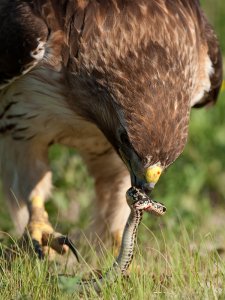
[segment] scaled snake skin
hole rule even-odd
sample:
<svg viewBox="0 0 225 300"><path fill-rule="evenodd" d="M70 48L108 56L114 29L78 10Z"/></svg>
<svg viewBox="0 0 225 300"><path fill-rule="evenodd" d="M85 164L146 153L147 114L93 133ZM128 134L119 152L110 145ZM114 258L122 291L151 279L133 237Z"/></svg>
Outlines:
<svg viewBox="0 0 225 300"><path fill-rule="evenodd" d="M126 194L126 199L131 211L124 230L120 249L119 254L111 268L104 273L101 277L97 279L93 278L89 280L81 280L74 285L74 291L82 293L85 290L87 293L92 287L96 292L100 292L105 282L106 283L111 283L115 281L119 275L125 276L128 269L132 261L137 234L137 230L142 218L144 211L157 215L162 216L166 211L166 207L162 204L154 201L147 196L142 190L135 187L131 187Z"/></svg>

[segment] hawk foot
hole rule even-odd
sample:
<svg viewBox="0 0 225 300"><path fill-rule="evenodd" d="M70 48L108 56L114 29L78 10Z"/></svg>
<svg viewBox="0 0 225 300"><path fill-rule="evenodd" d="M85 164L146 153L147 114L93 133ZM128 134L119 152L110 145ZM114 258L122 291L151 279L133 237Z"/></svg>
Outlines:
<svg viewBox="0 0 225 300"><path fill-rule="evenodd" d="M46 219L46 222L41 222L31 221L28 225L27 229L22 238L22 246L23 248L32 242L33 248L36 254L38 255L39 259L43 259L47 255L51 257L53 254L55 252L62 255L68 252L69 248L73 253L79 262L77 251L72 241L66 236L61 234L62 233L55 232L50 223Z"/></svg>
<svg viewBox="0 0 225 300"><path fill-rule="evenodd" d="M35 252L41 260L47 254L50 258L55 252L62 255L68 252L70 248L78 261L78 257L77 252L75 247L71 240L66 236L54 231L54 230L49 221L47 212L45 210L44 205L44 201L41 197L36 195L36 196L32 198L29 204L30 215L30 219L26 230L22 238L22 243L29 245L31 240Z"/></svg>

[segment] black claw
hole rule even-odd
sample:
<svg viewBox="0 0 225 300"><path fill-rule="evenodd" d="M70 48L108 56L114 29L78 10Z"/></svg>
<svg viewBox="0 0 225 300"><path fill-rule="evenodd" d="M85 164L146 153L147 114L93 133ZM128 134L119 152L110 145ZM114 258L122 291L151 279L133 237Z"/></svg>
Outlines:
<svg viewBox="0 0 225 300"><path fill-rule="evenodd" d="M32 242L34 249L35 253L37 254L39 259L44 259L44 256L41 245L40 244L37 240L33 239L32 238Z"/></svg>
<svg viewBox="0 0 225 300"><path fill-rule="evenodd" d="M59 238L58 236L58 241L60 245L67 245L71 251L72 251L76 258L78 262L80 262L79 260L78 253L73 242L66 236L60 236Z"/></svg>

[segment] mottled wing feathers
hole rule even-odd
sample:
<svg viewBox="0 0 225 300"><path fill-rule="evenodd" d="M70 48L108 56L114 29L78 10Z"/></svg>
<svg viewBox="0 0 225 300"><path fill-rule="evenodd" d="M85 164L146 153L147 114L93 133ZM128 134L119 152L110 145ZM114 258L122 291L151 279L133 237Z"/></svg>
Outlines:
<svg viewBox="0 0 225 300"><path fill-rule="evenodd" d="M0 88L6 86L16 78L28 71L43 58L45 50L44 48L48 35L48 29L44 22L38 16L34 14L30 5L24 1L15 1L1 0L0 7L0 81Z"/></svg>
<svg viewBox="0 0 225 300"><path fill-rule="evenodd" d="M85 19L87 1L70 1L67 7L67 9L65 19L65 25L67 41L71 58L71 59L75 59L79 56L78 55L80 44L80 40L82 36ZM78 3L81 2L80 4Z"/></svg>
<svg viewBox="0 0 225 300"><path fill-rule="evenodd" d="M203 12L202 13L202 19L203 25L202 34L204 39L206 40L208 48L208 54L211 61L212 62L213 72L210 78L211 83L211 87L210 90L203 98L200 102L194 105L195 108L199 108L207 105L214 104L217 100L221 85L222 85L223 75L222 56L217 37L212 27L207 20Z"/></svg>

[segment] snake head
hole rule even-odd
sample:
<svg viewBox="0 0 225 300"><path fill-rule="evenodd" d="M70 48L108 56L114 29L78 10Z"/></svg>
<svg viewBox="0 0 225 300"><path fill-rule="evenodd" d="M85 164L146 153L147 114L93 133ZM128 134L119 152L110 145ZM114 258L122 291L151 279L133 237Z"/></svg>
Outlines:
<svg viewBox="0 0 225 300"><path fill-rule="evenodd" d="M162 215L166 212L166 208L163 204L154 201L147 196L145 192L144 192L140 189L136 187L132 187L127 191L126 196L127 202L130 208L135 210L146 211L152 213L156 215Z"/></svg>
<svg viewBox="0 0 225 300"><path fill-rule="evenodd" d="M157 216L161 216L165 214L166 210L166 207L162 204L158 202L154 202L153 200L153 204L152 202L148 207L144 209L146 212L151 213Z"/></svg>

